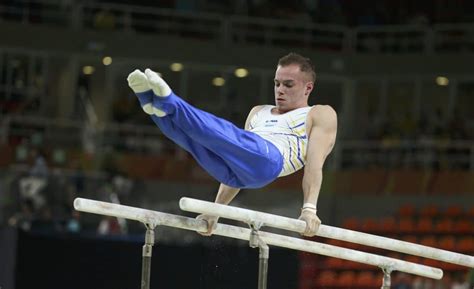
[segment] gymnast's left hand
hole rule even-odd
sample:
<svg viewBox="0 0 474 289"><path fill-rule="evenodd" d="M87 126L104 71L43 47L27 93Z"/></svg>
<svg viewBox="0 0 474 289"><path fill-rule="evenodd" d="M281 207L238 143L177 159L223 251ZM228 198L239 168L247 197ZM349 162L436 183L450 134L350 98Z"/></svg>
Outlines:
<svg viewBox="0 0 474 289"><path fill-rule="evenodd" d="M197 220L202 220L206 221L207 225L207 231L205 232L199 232L198 230L198 233L204 236L211 236L213 231L217 226L217 224L219 217L205 214L201 214L196 217Z"/></svg>
<svg viewBox="0 0 474 289"><path fill-rule="evenodd" d="M306 222L306 228L302 235L309 237L315 236L321 224L321 221L314 211L310 210L302 210L299 220L302 220Z"/></svg>

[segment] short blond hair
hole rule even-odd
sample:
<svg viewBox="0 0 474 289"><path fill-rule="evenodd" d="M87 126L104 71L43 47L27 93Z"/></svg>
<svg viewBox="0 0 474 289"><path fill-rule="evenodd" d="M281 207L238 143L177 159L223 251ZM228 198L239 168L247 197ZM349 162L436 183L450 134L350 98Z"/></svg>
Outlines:
<svg viewBox="0 0 474 289"><path fill-rule="evenodd" d="M294 64L296 64L300 67L300 71L308 73L312 81L315 82L316 78L316 76L315 67L310 59L303 56L299 54L292 52L280 58L278 62L278 66L282 66L282 67Z"/></svg>

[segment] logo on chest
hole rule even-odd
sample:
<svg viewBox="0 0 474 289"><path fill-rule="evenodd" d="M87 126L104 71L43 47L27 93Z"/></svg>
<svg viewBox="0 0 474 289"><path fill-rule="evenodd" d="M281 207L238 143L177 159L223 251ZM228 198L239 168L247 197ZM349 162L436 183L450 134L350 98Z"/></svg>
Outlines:
<svg viewBox="0 0 474 289"><path fill-rule="evenodd" d="M268 119L270 120L265 120L265 127L272 127L277 125L278 124L278 120L276 119Z"/></svg>

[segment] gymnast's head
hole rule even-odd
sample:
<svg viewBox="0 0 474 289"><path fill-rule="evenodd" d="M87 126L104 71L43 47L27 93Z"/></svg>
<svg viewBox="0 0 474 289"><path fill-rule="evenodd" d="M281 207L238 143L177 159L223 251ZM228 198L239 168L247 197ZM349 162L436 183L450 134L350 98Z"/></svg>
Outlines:
<svg viewBox="0 0 474 289"><path fill-rule="evenodd" d="M298 108L307 106L309 96L314 87L316 76L314 66L310 59L296 53L290 53L279 59L275 74L274 83L275 103L279 112L284 113Z"/></svg>

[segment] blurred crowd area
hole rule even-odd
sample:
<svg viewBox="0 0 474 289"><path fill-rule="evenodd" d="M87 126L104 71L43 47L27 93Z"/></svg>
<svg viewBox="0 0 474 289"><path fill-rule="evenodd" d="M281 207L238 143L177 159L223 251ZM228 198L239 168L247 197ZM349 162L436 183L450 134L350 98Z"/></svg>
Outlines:
<svg viewBox="0 0 474 289"><path fill-rule="evenodd" d="M114 87L113 93L103 93L94 86L94 75L85 73L83 66L93 61L79 61L66 70L61 64L72 62L67 56L60 58L43 52L14 50L0 50L0 226L11 226L25 231L58 234L94 234L102 236L127 236L144 231L142 226L115 218L86 216L72 209L74 197L85 197L110 202L141 206L150 203L151 195L146 182L158 180L177 183L216 185L214 181L199 167L189 155L163 136L140 107L136 98L126 85L126 76L137 63L132 59L121 59L124 70L115 72L100 87ZM474 116L472 108L474 96L474 79L464 76L438 80L434 75L424 79L407 75L402 81L390 75L377 75L370 81L353 78L354 102L345 103L350 99L342 92L347 83L326 78L322 72L310 104L331 104L339 114L340 131L335 149L326 163L325 192L373 194L375 198L385 194L420 194L453 197L472 194L472 173L474 169ZM202 40L202 35L186 28L222 30L213 22L205 23L214 16L258 17L307 23L337 24L345 27L403 25L427 26L441 24L470 23L474 21L474 2L465 0L411 1L338 1L334 0L306 1L251 1L186 0L148 1L86 1L63 0L59 3L68 22L85 16L83 26L107 31L125 26L133 27L137 32L169 32L176 27L183 27L178 34L184 37L191 34ZM249 77L239 80L231 74L229 67L184 67L184 71L172 71L164 61L156 66L175 91L197 106L229 120L242 127L250 108L258 102L273 103L273 70L250 71ZM453 237L453 231L442 236L432 230L413 237L419 231L417 216L391 216L389 221L369 222L354 229L401 238L434 246L451 244L450 250L456 250L462 244L469 248L462 252L473 255L473 239L463 238L472 234L473 218L467 215L463 222L447 223L448 230L469 223L455 240L441 244L444 237ZM302 259L302 280L310 280L307 286L302 282L301 288L340 288L359 281L363 288L380 287L380 275L365 268L354 271L351 264L334 263L333 259ZM60 12L49 7L59 4L46 1L30 1L8 0L1 3L0 18L7 21L20 21L28 23L61 23ZM443 282L436 283L399 274L394 277L394 288L403 289L469 289L469 273L452 267ZM166 28L149 25L157 19L173 19L160 15L170 10L203 18L196 22L190 18L171 20L163 24ZM301 175L279 181L271 189L300 190ZM86 51L102 55L101 43L89 42ZM227 84L220 88L210 84L215 75L223 75ZM398 228L408 224L413 224L403 234L384 231L391 226ZM116 7L123 4L135 7L128 14ZM71 90L63 90L62 83L69 81L65 75L71 76ZM465 45L454 39L455 51L463 51ZM285 23L275 31L294 33ZM178 241L180 236L169 233L165 237ZM163 203L163 211L172 212L172 206ZM437 228L439 221L432 218L431 229ZM77 15L69 13L76 9L89 15ZM344 63L335 63L334 68L339 72ZM165 9L151 15L148 9ZM254 97L255 90L266 95ZM195 235L184 242L200 239ZM398 46L388 52L400 52ZM78 9L89 4L91 9ZM342 279L350 283L340 285ZM284 45L294 41L291 37Z"/></svg>
<svg viewBox="0 0 474 289"><path fill-rule="evenodd" d="M73 201L78 196L91 198L108 202L134 204L140 201L140 194L134 191L140 188L138 182L115 170L102 171L98 174L85 171L78 165L73 164L71 170L52 166L44 151L40 148L33 148L25 153L23 162L19 162L0 174L0 181L2 215L0 213L1 225L12 226L27 231L52 234L63 233L96 232L100 235L125 235L128 231L125 223L120 223L115 219L107 218L82 221L80 213L73 209Z"/></svg>
<svg viewBox="0 0 474 289"><path fill-rule="evenodd" d="M470 23L474 21L474 6L471 1L463 0L450 1L446 0L417 1L367 0L359 1L325 0L272 1L266 0L240 0L236 1L228 0L223 1L217 0L176 0L154 1L149 0L131 1L122 0L112 1L89 1L85 3L72 0L64 0L59 4L66 9L85 4L119 4L175 10L179 12L190 13L213 13L223 15L237 15L241 16L293 20L303 22L307 21L317 23L333 24L353 26L394 25L406 24L425 25L447 23ZM48 5L49 1L29 1L7 0L5 4L16 9L28 9L32 11L41 11L42 7ZM98 11L96 20L100 27L110 27L114 25L116 15L108 9ZM42 22L40 14L32 13L37 16L31 19L36 22Z"/></svg>
<svg viewBox="0 0 474 289"><path fill-rule="evenodd" d="M418 208L409 203L401 206L394 215L381 218L369 218L349 217L343 221L342 227L353 230L366 232L372 234L381 235L405 241L462 253L468 255L474 255L474 204L471 208L465 209L458 205L452 205L442 208L437 205L426 205ZM376 288L380 283L383 275L380 269L354 262L327 257L301 253L300 258L301 265L300 273L305 276L311 276L315 279L308 278L306 282L302 282L300 289L339 288ZM341 246L398 259L443 269L444 274L442 280L433 280L399 272L392 272L392 288L431 289L447 289L460 288L471 289L474 285L474 270L462 266L395 252L386 252L385 250L337 240L317 237L312 239L336 246Z"/></svg>
<svg viewBox="0 0 474 289"><path fill-rule="evenodd" d="M404 53L442 51L447 52L474 51L472 40L473 4L468 1L426 1L422 2L404 1L218 1L160 1L156 2L118 1L111 2L93 1L82 2L68 1L61 2L32 0L30 1L5 1L0 4L0 19L15 22L80 29L106 31L121 31L129 35L134 33L167 35L188 39L211 40L223 43L268 45L282 47L298 46L306 48L340 52L353 51L365 53L377 52L388 53ZM92 43L91 50L100 49L100 43Z"/></svg>
<svg viewBox="0 0 474 289"><path fill-rule="evenodd" d="M241 0L235 1L203 0L185 1L177 0L173 1L160 1L159 7L189 12L207 12L234 15L295 20L300 21L311 21L318 23L336 24L353 26L364 25L386 25L409 24L420 24L427 25L435 23L468 23L474 21L474 5L469 1L449 1L445 0L431 1L398 1L384 0L380 1L374 0L353 1L335 0L307 0L289 1ZM153 6L155 2L145 1L132 2L145 6ZM127 5L133 3L128 1L120 1Z"/></svg>

